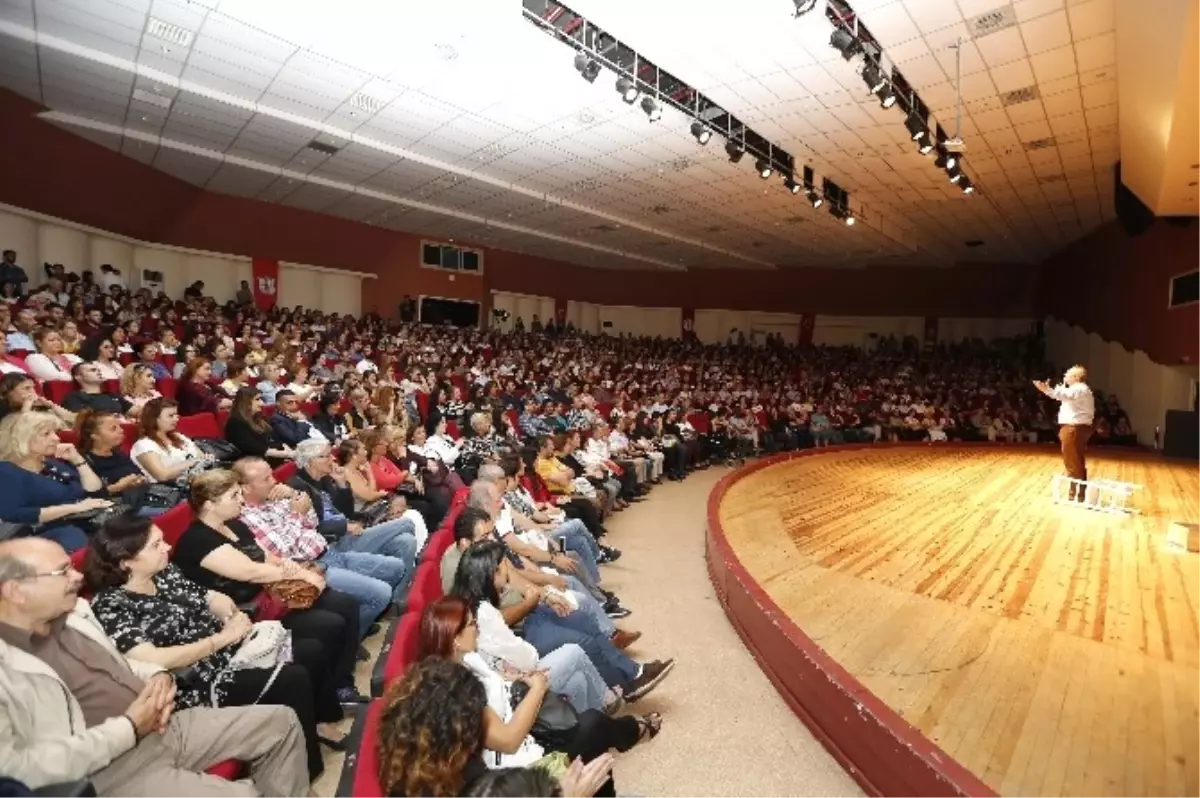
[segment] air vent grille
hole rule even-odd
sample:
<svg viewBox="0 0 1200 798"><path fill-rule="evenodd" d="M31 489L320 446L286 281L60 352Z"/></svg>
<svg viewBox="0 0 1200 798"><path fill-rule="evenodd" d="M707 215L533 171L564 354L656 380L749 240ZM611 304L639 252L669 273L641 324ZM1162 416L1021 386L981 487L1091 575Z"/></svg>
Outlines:
<svg viewBox="0 0 1200 798"><path fill-rule="evenodd" d="M137 101L143 102L163 108L170 108L172 104L172 99L159 94L152 93L139 88L134 90L132 94L132 98Z"/></svg>
<svg viewBox="0 0 1200 798"><path fill-rule="evenodd" d="M146 33L151 36L172 44L182 47L189 47L193 38L193 32L182 27L150 16L147 26Z"/></svg>
<svg viewBox="0 0 1200 798"><path fill-rule="evenodd" d="M650 212L656 215L665 215L671 213L673 209L668 206L663 204L659 204L650 208Z"/></svg>
<svg viewBox="0 0 1200 798"><path fill-rule="evenodd" d="M1048 137L1024 142L1024 147L1026 151L1034 151L1049 148L1056 145L1056 141L1055 137Z"/></svg>
<svg viewBox="0 0 1200 798"><path fill-rule="evenodd" d="M339 148L318 140L312 140L307 146L308 148L324 154L332 156L338 152Z"/></svg>
<svg viewBox="0 0 1200 798"><path fill-rule="evenodd" d="M363 92L358 92L352 97L350 102L352 107L370 114L378 113L382 109L383 105L382 101L378 98Z"/></svg>
<svg viewBox="0 0 1200 798"><path fill-rule="evenodd" d="M1002 95L1002 105L1006 107L1038 99L1041 95L1037 85L1033 85L1008 92Z"/></svg>
<svg viewBox="0 0 1200 798"><path fill-rule="evenodd" d="M968 21L968 27L973 37L977 38L983 36L994 33L1017 24L1017 19L1012 5L1005 5L979 15Z"/></svg>
<svg viewBox="0 0 1200 798"><path fill-rule="evenodd" d="M669 162L669 167L674 171L683 171L691 167L694 163L693 161L685 157L680 157Z"/></svg>

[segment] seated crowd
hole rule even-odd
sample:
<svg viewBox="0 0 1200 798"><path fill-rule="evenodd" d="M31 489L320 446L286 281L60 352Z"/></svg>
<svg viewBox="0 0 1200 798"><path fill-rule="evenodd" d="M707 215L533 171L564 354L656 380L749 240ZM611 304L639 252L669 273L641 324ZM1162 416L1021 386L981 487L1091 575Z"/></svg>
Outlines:
<svg viewBox="0 0 1200 798"><path fill-rule="evenodd" d="M604 584L602 569L622 555L604 542L608 517L642 501L662 480L683 480L694 470L764 452L873 440L1042 440L1054 437L1053 407L1029 387L1030 376L1049 373L1033 337L919 348L913 340L884 339L873 350L767 345L577 335L568 325L507 332L389 323L373 313L357 318L300 309L256 310L245 292L223 307L191 285L183 302L129 290L104 266L99 281L49 266L47 284L28 293L20 281L0 311L0 522L0 679L0 735L15 743L0 751L0 771L34 787L87 778L100 793L246 794L247 786L204 772L227 759L248 763L253 791L302 795L325 768L321 748L345 749L336 721L365 698L353 684L363 640L399 614L434 531L446 537L434 556L439 592L416 611L416 661L386 687L376 738L379 786L390 795L615 794L612 755L658 735L662 716L621 714L664 680L676 663L671 658L638 660L625 653L642 635L614 624L632 613ZM1114 396L1105 398L1105 440L1127 442L1133 434ZM167 513L187 512L184 528L165 534Z"/></svg>

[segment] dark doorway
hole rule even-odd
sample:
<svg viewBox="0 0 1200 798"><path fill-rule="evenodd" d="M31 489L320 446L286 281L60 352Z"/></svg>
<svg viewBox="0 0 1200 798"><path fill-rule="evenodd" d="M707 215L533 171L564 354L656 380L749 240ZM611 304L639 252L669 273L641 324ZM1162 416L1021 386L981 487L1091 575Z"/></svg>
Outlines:
<svg viewBox="0 0 1200 798"><path fill-rule="evenodd" d="M454 300L430 297L420 297L419 320L423 323L442 325L448 322L459 327L477 327L479 323L480 306L477 302Z"/></svg>

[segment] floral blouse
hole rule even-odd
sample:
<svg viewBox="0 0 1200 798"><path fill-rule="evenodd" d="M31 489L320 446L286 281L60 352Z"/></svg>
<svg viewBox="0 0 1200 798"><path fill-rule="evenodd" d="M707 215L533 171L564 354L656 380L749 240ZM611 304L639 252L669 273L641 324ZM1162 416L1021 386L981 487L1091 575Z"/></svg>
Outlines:
<svg viewBox="0 0 1200 798"><path fill-rule="evenodd" d="M209 610L206 590L190 580L175 565L170 565L153 578L157 593L151 596L129 591L121 587L102 590L91 601L92 612L120 651L126 653L140 644L147 643L163 648L193 643L219 632L223 625ZM197 676L182 682L177 678L176 709L210 705L215 682L218 706L225 706L229 671L225 670L238 646L229 645L189 666Z"/></svg>

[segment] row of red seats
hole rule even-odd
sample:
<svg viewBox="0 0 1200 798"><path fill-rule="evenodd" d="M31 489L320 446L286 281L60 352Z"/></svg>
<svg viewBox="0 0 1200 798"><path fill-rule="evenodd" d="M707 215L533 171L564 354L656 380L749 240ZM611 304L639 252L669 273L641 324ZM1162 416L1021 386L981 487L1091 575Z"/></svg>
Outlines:
<svg viewBox="0 0 1200 798"><path fill-rule="evenodd" d="M337 790L337 796L378 796L384 794L378 780L378 761L376 742L383 703L379 698L390 683L402 677L405 671L416 659L419 641L420 618L425 607L443 596L440 573L441 558L453 543L453 526L466 503L467 491L463 490L456 495L443 523L427 542L421 556L406 600L405 611L390 628L372 674L371 694L376 698L359 710L347 746L347 750L358 753L347 756Z"/></svg>

